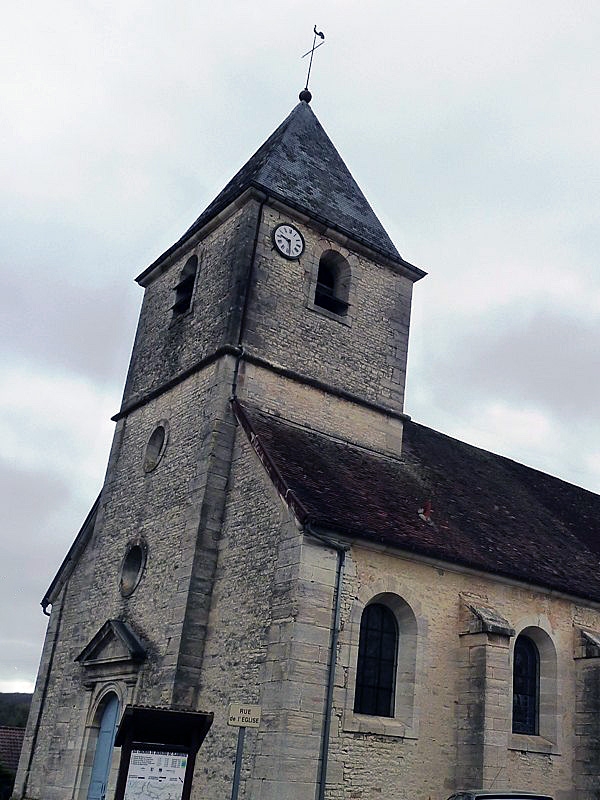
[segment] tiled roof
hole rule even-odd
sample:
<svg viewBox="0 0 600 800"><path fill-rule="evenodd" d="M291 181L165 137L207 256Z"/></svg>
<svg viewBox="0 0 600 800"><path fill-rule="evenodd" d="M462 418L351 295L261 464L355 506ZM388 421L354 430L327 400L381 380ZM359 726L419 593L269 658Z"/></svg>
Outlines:
<svg viewBox="0 0 600 800"><path fill-rule="evenodd" d="M302 212L412 270L419 278L426 274L403 260L309 105L301 101L258 150L237 173L176 244L168 250L138 277L141 278L247 189L253 187L278 200Z"/></svg>
<svg viewBox="0 0 600 800"><path fill-rule="evenodd" d="M290 493L297 513L317 526L355 538L376 541L389 546L600 601L600 496L518 463L451 438L412 421L405 423L402 459L390 458L287 422L245 405L238 414L262 456L276 482Z"/></svg>
<svg viewBox="0 0 600 800"><path fill-rule="evenodd" d="M25 732L24 728L0 726L0 762L4 767L12 772L16 772L18 765L21 750Z"/></svg>

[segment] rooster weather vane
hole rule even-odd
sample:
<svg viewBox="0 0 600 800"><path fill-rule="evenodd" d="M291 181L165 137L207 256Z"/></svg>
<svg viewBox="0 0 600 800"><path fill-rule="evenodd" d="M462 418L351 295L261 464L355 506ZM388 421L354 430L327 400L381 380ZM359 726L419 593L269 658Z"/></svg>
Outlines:
<svg viewBox="0 0 600 800"><path fill-rule="evenodd" d="M306 83L304 90L300 93L299 98L302 101L309 103L312 98L312 95L308 89L309 82L314 52L317 48L324 44L325 37L323 32L318 31L315 24L313 31L314 35L312 48L304 54L301 58L303 58L310 55L310 59L308 69ZM317 37L318 37L322 40L317 44Z"/></svg>

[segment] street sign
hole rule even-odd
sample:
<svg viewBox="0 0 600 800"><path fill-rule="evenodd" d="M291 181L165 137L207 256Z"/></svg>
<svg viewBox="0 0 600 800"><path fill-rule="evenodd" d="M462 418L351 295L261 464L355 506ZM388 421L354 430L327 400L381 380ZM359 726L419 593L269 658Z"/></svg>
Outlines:
<svg viewBox="0 0 600 800"><path fill-rule="evenodd" d="M261 707L259 706L244 704L230 704L228 711L228 725L238 727L238 738L232 789L231 800L237 800L240 782L241 768L245 734L247 727L256 728L260 727L261 711Z"/></svg>
<svg viewBox="0 0 600 800"><path fill-rule="evenodd" d="M228 714L228 725L239 727L243 727L258 728L260 724L261 714L261 706L242 704L230 704Z"/></svg>

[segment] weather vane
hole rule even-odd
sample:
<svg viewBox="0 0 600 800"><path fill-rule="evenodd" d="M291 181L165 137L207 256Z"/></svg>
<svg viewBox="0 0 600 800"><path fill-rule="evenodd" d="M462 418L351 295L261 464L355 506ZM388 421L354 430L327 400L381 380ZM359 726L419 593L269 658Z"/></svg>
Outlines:
<svg viewBox="0 0 600 800"><path fill-rule="evenodd" d="M310 58L305 88L300 94L300 99L308 103L313 98L308 88L314 52L319 47L324 43L325 36L323 32L318 31L315 24L313 31L314 33L312 48L303 55L302 59L310 54ZM321 40L317 45L316 43L318 36Z"/></svg>

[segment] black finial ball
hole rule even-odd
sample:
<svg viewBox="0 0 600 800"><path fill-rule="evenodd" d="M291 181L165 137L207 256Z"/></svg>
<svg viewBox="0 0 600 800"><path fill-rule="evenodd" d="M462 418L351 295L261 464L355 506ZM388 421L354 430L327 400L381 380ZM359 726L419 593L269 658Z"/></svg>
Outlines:
<svg viewBox="0 0 600 800"><path fill-rule="evenodd" d="M307 89L305 88L300 92L299 97L300 101L307 102L305 103L310 103L312 96L311 92Z"/></svg>

